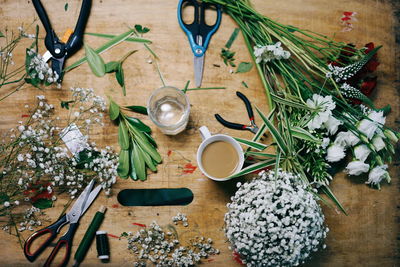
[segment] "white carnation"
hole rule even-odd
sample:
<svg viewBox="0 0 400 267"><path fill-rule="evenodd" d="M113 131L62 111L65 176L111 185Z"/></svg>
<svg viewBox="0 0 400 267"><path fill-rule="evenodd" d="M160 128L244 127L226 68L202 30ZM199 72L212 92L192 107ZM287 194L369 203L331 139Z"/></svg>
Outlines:
<svg viewBox="0 0 400 267"><path fill-rule="evenodd" d="M376 151L378 151L382 150L386 146L381 136L377 135L375 135L372 139L373 146L374 146Z"/></svg>
<svg viewBox="0 0 400 267"><path fill-rule="evenodd" d="M335 144L334 144L330 146L327 151L327 155L326 157L327 161L332 162L337 162L339 161L345 157L345 149L343 146Z"/></svg>
<svg viewBox="0 0 400 267"><path fill-rule="evenodd" d="M382 165L376 167L371 170L368 177L368 181L365 183L368 184L379 186L382 180L386 178L387 181L390 182L390 178L389 173L385 170L389 167L386 165Z"/></svg>
<svg viewBox="0 0 400 267"><path fill-rule="evenodd" d="M354 148L354 154L355 158L359 160L360 161L364 162L367 158L371 151L367 146L363 144L364 145L359 145Z"/></svg>
<svg viewBox="0 0 400 267"><path fill-rule="evenodd" d="M346 166L346 170L350 175L354 175L357 176L363 173L368 172L370 166L367 164L361 161L352 161Z"/></svg>

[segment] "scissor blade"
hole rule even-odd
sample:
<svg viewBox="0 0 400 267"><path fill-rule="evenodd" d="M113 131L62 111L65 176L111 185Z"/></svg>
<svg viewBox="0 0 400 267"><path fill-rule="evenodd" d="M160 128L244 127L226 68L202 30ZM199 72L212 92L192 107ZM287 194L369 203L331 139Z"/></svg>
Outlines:
<svg viewBox="0 0 400 267"><path fill-rule="evenodd" d="M90 206L95 199L99 193L101 191L102 187L101 185L98 185L90 194L87 200L84 208L83 208L81 216L83 215Z"/></svg>
<svg viewBox="0 0 400 267"><path fill-rule="evenodd" d="M203 56L199 57L194 56L194 69L195 81L195 85L196 87L200 87L202 82L203 71L204 63L204 53Z"/></svg>
<svg viewBox="0 0 400 267"><path fill-rule="evenodd" d="M72 223L77 222L82 214L88 198L92 189L94 184L94 180L92 180L86 187L76 201L69 212L66 214L67 218L68 221Z"/></svg>

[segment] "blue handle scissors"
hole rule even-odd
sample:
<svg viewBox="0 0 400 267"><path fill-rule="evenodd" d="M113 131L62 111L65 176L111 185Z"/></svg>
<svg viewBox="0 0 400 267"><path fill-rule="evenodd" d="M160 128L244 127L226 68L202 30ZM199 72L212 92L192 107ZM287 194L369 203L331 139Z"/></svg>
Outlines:
<svg viewBox="0 0 400 267"><path fill-rule="evenodd" d="M181 27L185 32L188 37L191 48L194 55L194 65L195 81L196 87L200 87L202 79L203 74L204 60L204 56L211 38L212 36L217 30L221 22L222 12L219 6L202 2L199 3L197 0L180 0L178 6L178 21ZM183 9L188 6L193 6L194 10L194 21L190 24L185 23L182 18L183 14ZM207 25L205 17L205 9L213 9L216 11L217 15L215 23L212 25Z"/></svg>

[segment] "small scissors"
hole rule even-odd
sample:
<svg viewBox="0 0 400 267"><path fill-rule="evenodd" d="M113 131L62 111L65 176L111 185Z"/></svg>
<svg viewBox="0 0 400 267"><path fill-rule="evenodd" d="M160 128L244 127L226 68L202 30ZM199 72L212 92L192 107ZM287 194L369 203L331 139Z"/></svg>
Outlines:
<svg viewBox="0 0 400 267"><path fill-rule="evenodd" d="M43 57L45 61L52 60L52 70L58 74L58 83L62 83L62 73L65 59L73 54L80 49L83 43L83 35L90 11L92 2L91 0L83 0L78 20L74 31L65 43L58 38L56 34L52 28L50 21L44 8L40 0L32 0L33 4L46 31L45 41L45 45L48 50Z"/></svg>
<svg viewBox="0 0 400 267"><path fill-rule="evenodd" d="M78 221L89 207L96 197L102 188L101 184L92 191L94 180L92 180L78 198L68 213L64 215L55 223L32 234L26 241L24 245L24 253L27 259L32 262L48 247L58 234L63 226L69 223L70 225L68 231L59 239L50 255L43 266L50 266L56 255L64 245L66 250L65 255L60 266L66 266L69 260L73 238L78 226ZM34 241L41 236L46 234L51 234L37 249L33 254L30 250L31 246Z"/></svg>
<svg viewBox="0 0 400 267"><path fill-rule="evenodd" d="M238 91L237 90L236 94L244 103L246 107L247 111L250 121L250 125L246 125L237 123L230 122L223 119L219 114L215 114L215 118L223 125L228 128L239 130L248 130L255 134L257 133L259 129L255 122L254 117L254 115L251 104L247 97L243 94Z"/></svg>
<svg viewBox="0 0 400 267"><path fill-rule="evenodd" d="M219 6L202 2L200 3L196 0L180 0L178 6L178 21L181 27L185 32L187 34L192 51L194 55L194 67L195 81L196 87L200 87L202 80L204 64L204 55L206 51L212 35L216 32L221 22L222 12ZM187 24L182 20L183 13L183 9L188 6L194 6L194 19L191 24ZM216 9L217 15L216 22L212 25L207 25L205 17L205 9Z"/></svg>

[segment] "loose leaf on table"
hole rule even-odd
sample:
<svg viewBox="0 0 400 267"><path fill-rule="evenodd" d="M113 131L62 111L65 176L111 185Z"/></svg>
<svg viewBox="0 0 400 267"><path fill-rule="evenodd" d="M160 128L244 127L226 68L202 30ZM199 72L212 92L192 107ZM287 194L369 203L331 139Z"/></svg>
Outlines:
<svg viewBox="0 0 400 267"><path fill-rule="evenodd" d="M100 47L94 50L97 54L100 54L106 51L112 47L120 43L125 40L129 37L135 32L133 31L135 30L131 29L126 32L117 36L116 36L109 41L104 44ZM64 72L66 72L77 67L83 63L87 61L87 57L84 57L64 69Z"/></svg>
<svg viewBox="0 0 400 267"><path fill-rule="evenodd" d="M119 156L119 163L117 168L117 172L120 177L123 178L127 178L127 177L129 173L129 150L121 149Z"/></svg>
<svg viewBox="0 0 400 267"><path fill-rule="evenodd" d="M118 67L120 64L120 62L116 61L111 61L105 64L105 72L108 73L116 72L118 68Z"/></svg>
<svg viewBox="0 0 400 267"><path fill-rule="evenodd" d="M253 64L249 62L241 62L238 67L236 73L244 73L249 72L252 68Z"/></svg>
<svg viewBox="0 0 400 267"><path fill-rule="evenodd" d="M128 37L130 38L126 38L124 41L134 42L139 43L143 43L150 44L153 42L149 40L139 37ZM111 39L116 37L116 35L109 34L93 33L85 33L85 34L98 37L106 38Z"/></svg>
<svg viewBox="0 0 400 267"><path fill-rule="evenodd" d="M41 210L45 209L50 208L53 206L53 201L50 199L41 198L41 199L36 200L32 205L37 208L41 209Z"/></svg>
<svg viewBox="0 0 400 267"><path fill-rule="evenodd" d="M0 38L5 37L5 36L0 30Z"/></svg>
<svg viewBox="0 0 400 267"><path fill-rule="evenodd" d="M137 32L141 34L144 34L150 31L150 29L146 27L142 27L144 26L137 24L134 26Z"/></svg>
<svg viewBox="0 0 400 267"><path fill-rule="evenodd" d="M248 88L248 86L246 82L244 81L241 82L244 87L247 88Z"/></svg>
<svg viewBox="0 0 400 267"><path fill-rule="evenodd" d="M146 173L145 162L142 154L140 150L139 149L137 144L134 144L133 147L133 160L134 166L137 176L140 180L146 180Z"/></svg>
<svg viewBox="0 0 400 267"><path fill-rule="evenodd" d="M127 150L128 148L129 150L129 134L125 124L125 123L120 122L122 123L119 123L118 135L118 139L121 149Z"/></svg>
<svg viewBox="0 0 400 267"><path fill-rule="evenodd" d="M140 120L136 118L127 116L126 118L128 121L132 126L137 128L142 131L147 133L151 133L151 128L149 127Z"/></svg>
<svg viewBox="0 0 400 267"><path fill-rule="evenodd" d="M65 3L64 8L65 11L69 10L68 9L68 3Z"/></svg>
<svg viewBox="0 0 400 267"><path fill-rule="evenodd" d="M69 110L69 104L74 102L74 100L71 100L67 101L61 101L60 104L61 108L65 108L65 109Z"/></svg>
<svg viewBox="0 0 400 267"><path fill-rule="evenodd" d="M126 97L126 91L124 79L124 72L122 67L122 63L120 63L117 68L117 71L115 73L116 79L121 87L122 87L124 97L125 95Z"/></svg>
<svg viewBox="0 0 400 267"><path fill-rule="evenodd" d="M235 28L226 44L225 45L226 48L230 49L233 43L237 37L240 31L239 28Z"/></svg>
<svg viewBox="0 0 400 267"><path fill-rule="evenodd" d="M138 106L132 105L134 106L125 106L125 108L129 109L134 112L146 115L148 115L147 110L147 108L143 106Z"/></svg>
<svg viewBox="0 0 400 267"><path fill-rule="evenodd" d="M115 120L118 118L120 112L120 108L119 107L114 101L110 99L109 111L110 119L114 121Z"/></svg>
<svg viewBox="0 0 400 267"><path fill-rule="evenodd" d="M89 65L93 73L94 74L98 77L100 77L104 76L105 72L105 64L103 60L100 55L89 46L86 44L84 44L86 57Z"/></svg>
<svg viewBox="0 0 400 267"><path fill-rule="evenodd" d="M233 138L240 143L258 150L261 151L267 148L269 146L261 143L260 143L244 139L238 138Z"/></svg>

